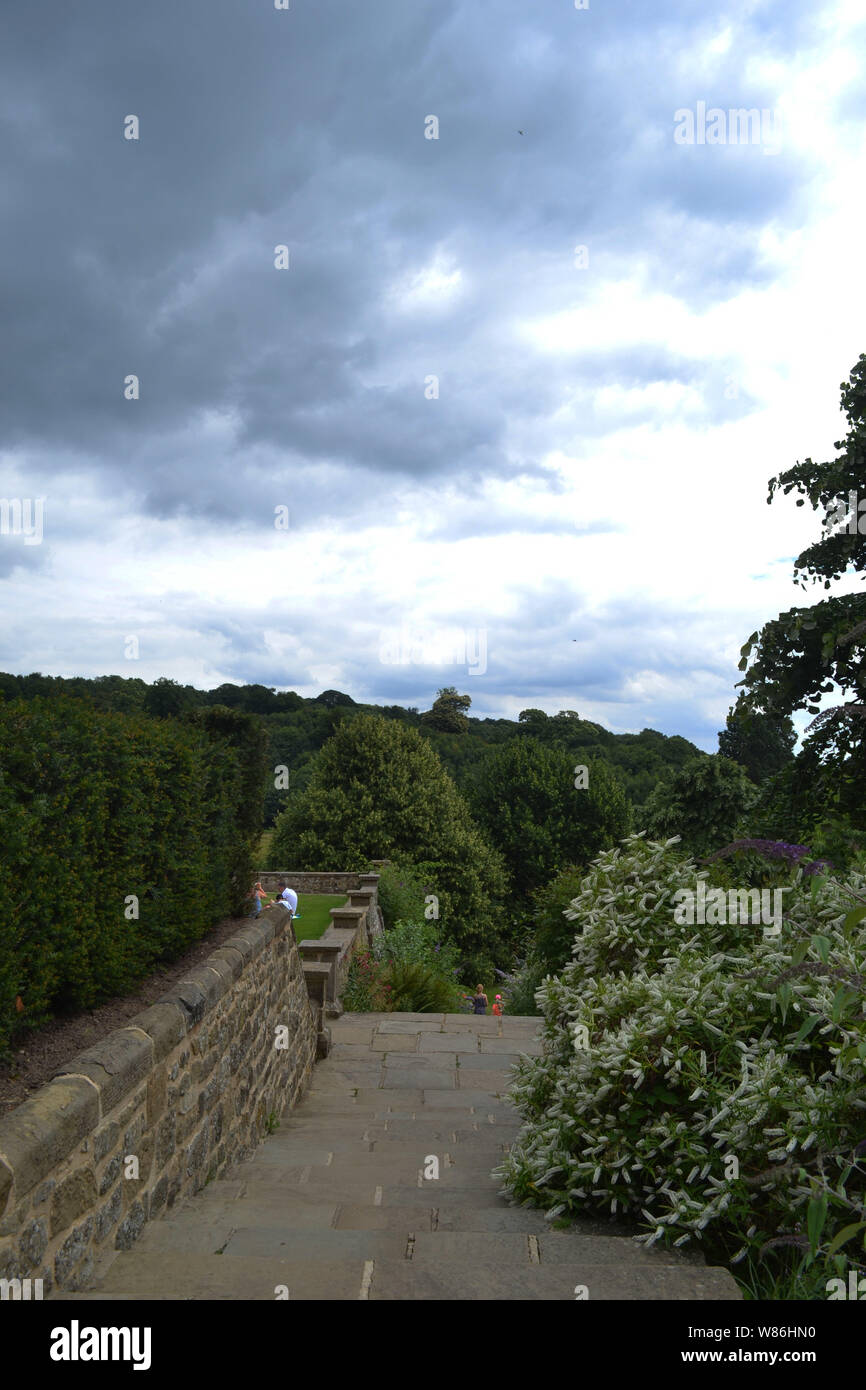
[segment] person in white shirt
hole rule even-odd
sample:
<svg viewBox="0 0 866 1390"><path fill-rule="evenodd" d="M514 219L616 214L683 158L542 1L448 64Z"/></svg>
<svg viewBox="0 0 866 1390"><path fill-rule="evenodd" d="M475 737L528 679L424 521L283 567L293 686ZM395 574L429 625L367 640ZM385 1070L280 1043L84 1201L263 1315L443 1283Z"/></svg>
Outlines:
<svg viewBox="0 0 866 1390"><path fill-rule="evenodd" d="M280 880L277 901L280 903L289 911L293 918L297 916L298 896L295 890L291 889L282 881Z"/></svg>

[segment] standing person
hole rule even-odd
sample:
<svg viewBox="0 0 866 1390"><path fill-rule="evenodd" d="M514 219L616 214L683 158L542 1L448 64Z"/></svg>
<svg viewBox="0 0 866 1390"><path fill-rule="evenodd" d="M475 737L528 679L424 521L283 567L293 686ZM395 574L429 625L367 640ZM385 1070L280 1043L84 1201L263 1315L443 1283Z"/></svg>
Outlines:
<svg viewBox="0 0 866 1390"><path fill-rule="evenodd" d="M502 996L498 993L495 997L495 1001L492 1010L494 1016L501 1017L503 1013L502 1000Z"/></svg>
<svg viewBox="0 0 866 1390"><path fill-rule="evenodd" d="M268 896L262 886L260 881L256 881L254 888L249 896L252 900L254 905L251 915L257 917L261 914L263 900Z"/></svg>
<svg viewBox="0 0 866 1390"><path fill-rule="evenodd" d="M472 998L473 1012L477 1015L485 1015L488 1007L488 999L483 989L483 985L478 983L475 994Z"/></svg>

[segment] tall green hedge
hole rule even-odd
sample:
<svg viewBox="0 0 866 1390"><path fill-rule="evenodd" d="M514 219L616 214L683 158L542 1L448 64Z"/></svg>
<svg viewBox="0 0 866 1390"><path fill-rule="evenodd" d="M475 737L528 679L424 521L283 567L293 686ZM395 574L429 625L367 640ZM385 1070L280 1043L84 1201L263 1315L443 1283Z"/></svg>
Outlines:
<svg viewBox="0 0 866 1390"><path fill-rule="evenodd" d="M221 918L239 910L250 886L255 842L260 829L266 772L265 737L256 719L219 707L196 712L182 720L98 711L87 701L55 696L0 704L0 1052L18 1032L41 1025L59 1009L88 1007L128 989L159 962L174 959Z"/></svg>

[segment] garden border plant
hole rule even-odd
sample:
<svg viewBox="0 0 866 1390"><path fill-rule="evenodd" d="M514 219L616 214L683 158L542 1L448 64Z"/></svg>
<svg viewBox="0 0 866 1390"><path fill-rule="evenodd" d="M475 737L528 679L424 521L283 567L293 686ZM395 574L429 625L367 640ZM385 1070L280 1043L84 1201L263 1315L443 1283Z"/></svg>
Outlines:
<svg viewBox="0 0 866 1390"><path fill-rule="evenodd" d="M549 1221L600 1208L639 1223L642 1244L699 1245L716 1261L743 1266L745 1290L765 1296L817 1296L844 1264L861 1272L864 1266L866 1152L863 1077L866 1049L863 986L866 975L866 876L863 865L840 877L792 868L782 933L771 937L753 924L713 922L683 928L673 920L673 893L709 876L668 841L662 844L636 834L595 860L567 914L577 927L572 962L537 991L545 1018L542 1056L518 1062L511 1091L525 1125L498 1171L512 1200L546 1207Z"/></svg>

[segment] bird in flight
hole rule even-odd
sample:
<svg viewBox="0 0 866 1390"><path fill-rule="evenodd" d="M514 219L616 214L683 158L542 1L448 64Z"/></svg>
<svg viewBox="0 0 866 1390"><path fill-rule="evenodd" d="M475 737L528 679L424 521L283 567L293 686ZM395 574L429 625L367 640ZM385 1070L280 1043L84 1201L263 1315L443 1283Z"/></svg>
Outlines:
<svg viewBox="0 0 866 1390"><path fill-rule="evenodd" d="M523 130L518 130L517 134L518 133L523 136L524 132Z"/></svg>

